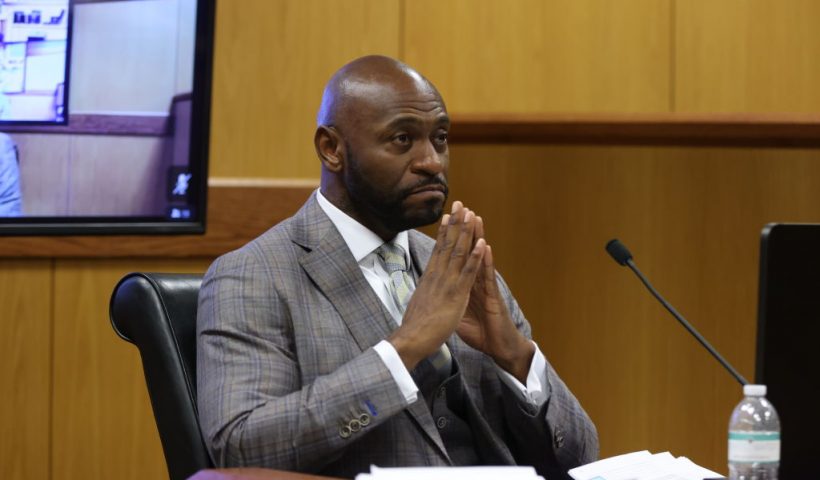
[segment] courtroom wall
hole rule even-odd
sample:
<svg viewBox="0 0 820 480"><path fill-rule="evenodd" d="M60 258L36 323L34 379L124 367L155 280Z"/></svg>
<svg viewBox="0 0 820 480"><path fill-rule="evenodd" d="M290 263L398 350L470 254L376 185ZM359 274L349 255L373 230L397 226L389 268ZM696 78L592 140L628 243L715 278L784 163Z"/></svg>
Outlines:
<svg viewBox="0 0 820 480"><path fill-rule="evenodd" d="M670 450L724 472L727 415L740 396L739 388L643 292L639 284L604 255L603 244L616 235L631 245L641 265L663 291L748 378L753 374L758 229L768 221L820 221L820 170L817 150L571 145L452 145L451 197L462 199L484 216L500 269L512 286L547 357L579 397L598 426L604 456L637 449ZM311 141L323 82L344 61L377 52L407 60L439 86L453 114L486 113L819 112L820 30L813 28L820 4L804 0L622 0L523 0L512 2L481 0L302 0L229 0L218 2L211 141L211 177L318 178L319 169ZM8 387L0 414L0 477L14 479L159 478L165 469L135 349L116 338L107 321L107 299L116 280L129 270L203 271L211 259L169 260L52 259L0 261L0 321L8 334L0 338L0 382Z"/></svg>

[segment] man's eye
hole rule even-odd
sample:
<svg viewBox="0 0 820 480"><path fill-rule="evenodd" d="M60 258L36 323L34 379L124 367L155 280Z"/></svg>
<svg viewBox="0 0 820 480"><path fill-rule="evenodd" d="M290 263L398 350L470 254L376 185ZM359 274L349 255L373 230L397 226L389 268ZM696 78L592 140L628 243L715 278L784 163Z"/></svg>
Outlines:
<svg viewBox="0 0 820 480"><path fill-rule="evenodd" d="M442 133L436 136L436 141L440 144L446 144L448 139L448 134L446 133Z"/></svg>
<svg viewBox="0 0 820 480"><path fill-rule="evenodd" d="M405 145L410 143L410 136L406 134L399 134L394 137L393 141L401 145Z"/></svg>

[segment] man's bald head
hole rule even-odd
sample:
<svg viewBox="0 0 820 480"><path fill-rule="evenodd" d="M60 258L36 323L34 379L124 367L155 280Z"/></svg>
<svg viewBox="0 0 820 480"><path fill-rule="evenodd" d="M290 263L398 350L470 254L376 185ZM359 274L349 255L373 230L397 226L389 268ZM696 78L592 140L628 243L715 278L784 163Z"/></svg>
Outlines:
<svg viewBox="0 0 820 480"><path fill-rule="evenodd" d="M449 160L447 139L450 123L443 100L431 83L412 68L394 59L382 56L367 56L350 62L335 73L325 88L314 137L314 145L322 165L321 192L331 203L386 241L401 231L434 222L441 215L447 195L446 171Z"/></svg>
<svg viewBox="0 0 820 480"><path fill-rule="evenodd" d="M404 90L428 91L441 101L440 95L434 86L419 73L407 65L393 58L377 55L372 55L358 58L341 67L330 79L325 87L317 118L317 126L341 126L351 120L353 115L364 105L370 104L386 94Z"/></svg>

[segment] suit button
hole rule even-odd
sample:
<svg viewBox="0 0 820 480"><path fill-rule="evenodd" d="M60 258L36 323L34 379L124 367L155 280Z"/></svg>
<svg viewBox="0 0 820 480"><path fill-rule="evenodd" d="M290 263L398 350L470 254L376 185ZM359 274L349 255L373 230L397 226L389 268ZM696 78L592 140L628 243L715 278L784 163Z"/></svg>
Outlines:
<svg viewBox="0 0 820 480"><path fill-rule="evenodd" d="M444 397L445 393L446 392L445 387L440 387L437 392L436 396L438 397L436 398L440 398Z"/></svg>
<svg viewBox="0 0 820 480"><path fill-rule="evenodd" d="M363 428L370 424L371 418L367 413L362 413L361 415L360 413L358 420Z"/></svg>
<svg viewBox="0 0 820 480"><path fill-rule="evenodd" d="M442 416L437 419L436 424L439 429L444 429L447 424L447 420L446 418Z"/></svg>
<svg viewBox="0 0 820 480"><path fill-rule="evenodd" d="M339 433L340 437L344 439L346 439L350 437L352 433L352 432L349 426L345 425L340 428Z"/></svg>
<svg viewBox="0 0 820 480"><path fill-rule="evenodd" d="M562 430L558 429L555 431L554 438L554 443L556 448L560 448L563 446L564 442L564 435Z"/></svg>
<svg viewBox="0 0 820 480"><path fill-rule="evenodd" d="M348 425L351 431L355 433L361 430L361 424L358 420L354 419L350 421Z"/></svg>

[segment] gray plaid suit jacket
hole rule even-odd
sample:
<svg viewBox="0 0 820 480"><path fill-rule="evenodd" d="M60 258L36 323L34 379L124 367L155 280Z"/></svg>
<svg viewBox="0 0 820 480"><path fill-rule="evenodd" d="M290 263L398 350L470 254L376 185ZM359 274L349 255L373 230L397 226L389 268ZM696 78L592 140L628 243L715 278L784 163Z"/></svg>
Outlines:
<svg viewBox="0 0 820 480"><path fill-rule="evenodd" d="M340 234L319 206L314 194L293 218L285 220L245 246L216 260L205 276L200 293L197 330L198 409L205 441L218 466L257 466L346 477L369 470L369 466L415 466L452 464L423 397L409 406L373 346L388 336L396 325L367 282ZM565 478L567 469L597 459L598 441L595 427L567 387L548 364L549 400L540 410L526 403L500 380L494 362L453 335L448 342L467 391L471 426L482 445L489 445L495 464L530 464L549 478ZM410 252L417 272L423 272L435 242L419 232L410 231ZM531 329L503 280L500 284L517 327L529 338ZM347 436L345 428L355 419L364 421Z"/></svg>

